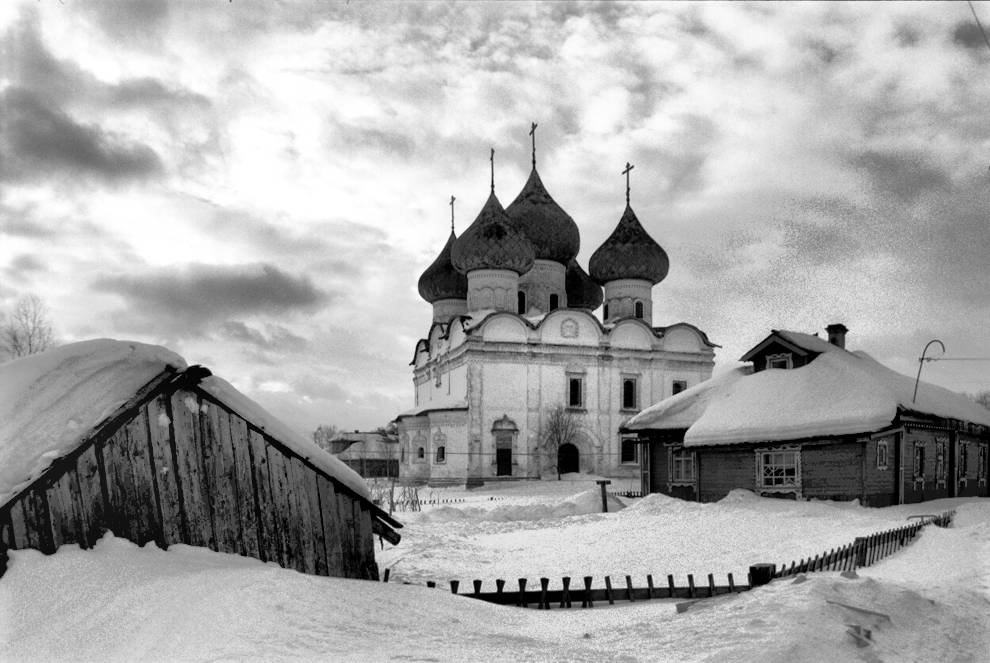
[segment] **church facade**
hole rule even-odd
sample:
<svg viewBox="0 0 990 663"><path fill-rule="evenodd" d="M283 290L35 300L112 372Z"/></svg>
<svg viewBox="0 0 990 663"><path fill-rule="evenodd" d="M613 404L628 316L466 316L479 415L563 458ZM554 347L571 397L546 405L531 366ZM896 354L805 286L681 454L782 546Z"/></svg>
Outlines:
<svg viewBox="0 0 990 663"><path fill-rule="evenodd" d="M550 197L536 169L534 149L533 169L521 193L504 209L495 194L493 176L490 196L473 223L457 238L453 230L438 257L418 281L420 295L433 306L433 320L427 336L416 344L412 364L416 407L398 416L400 477L435 484L479 485L485 481L547 478L570 472L588 472L615 477L638 477L638 446L618 433L621 426L643 407L706 380L712 373L715 346L702 331L687 323L654 326L652 290L668 274L668 255L643 228L629 204L628 178L626 207L612 234L592 255L587 273L576 261L581 238L575 221Z"/></svg>

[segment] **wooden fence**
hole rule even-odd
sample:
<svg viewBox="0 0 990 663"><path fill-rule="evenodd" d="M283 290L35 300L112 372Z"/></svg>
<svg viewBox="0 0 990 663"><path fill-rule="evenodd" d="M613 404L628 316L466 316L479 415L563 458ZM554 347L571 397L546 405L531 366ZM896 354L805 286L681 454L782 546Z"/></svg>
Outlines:
<svg viewBox="0 0 990 663"><path fill-rule="evenodd" d="M751 565L746 584L737 584L732 573L726 574L727 585L716 585L714 574L709 573L701 583L696 582L694 574L687 574L687 585L677 585L673 575L666 575L666 583L656 584L652 575L646 575L646 587L634 587L632 577L625 574L623 584L614 587L611 576L603 576L603 586L593 587L594 576L584 576L572 586L573 577L561 577L561 589L549 589L550 578L539 578L539 588L527 588L528 578L517 579L518 588L507 588L505 579L495 579L495 591L482 591L484 583L478 579L473 580L471 590L461 595L497 604L541 609L582 607L593 608L596 602L612 605L618 600L631 602L655 599L703 599L747 591L776 579L804 573L827 571L844 571L872 565L909 544L924 526L931 524L946 528L956 512L950 512L910 517L914 522L903 527L862 537L843 547L786 565L762 564ZM459 580L450 580L449 585L452 594L458 594L461 588ZM390 569L384 569L383 582L389 582ZM436 582L428 581L427 587L437 587Z"/></svg>

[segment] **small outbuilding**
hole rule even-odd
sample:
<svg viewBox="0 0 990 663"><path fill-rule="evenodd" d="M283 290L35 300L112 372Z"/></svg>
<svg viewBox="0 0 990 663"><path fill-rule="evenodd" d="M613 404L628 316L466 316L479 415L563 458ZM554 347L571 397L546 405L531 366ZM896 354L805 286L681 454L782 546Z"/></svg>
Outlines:
<svg viewBox="0 0 990 663"><path fill-rule="evenodd" d="M312 574L377 580L373 535L397 542L400 524L374 504L361 477L205 368L187 365L181 357L159 346L103 339L76 343L0 365L0 575L6 570L7 550L29 548L52 554L64 543L89 548L108 530L141 545L152 542L163 548L178 542L253 557Z"/></svg>
<svg viewBox="0 0 990 663"><path fill-rule="evenodd" d="M990 443L990 412L965 396L921 381L915 392L915 379L892 371L862 352L845 350L846 328L842 325L830 325L827 341L814 335L776 329L740 359L750 363L654 404L628 421L621 431L639 435L643 492L659 492L691 500L716 501L737 487L772 496L847 500L857 498L864 504L878 506L960 496L988 496L988 447Z"/></svg>
<svg viewBox="0 0 990 663"><path fill-rule="evenodd" d="M399 477L399 444L397 438L382 431L371 431L365 432L355 431L351 433L340 433L330 441L331 451L337 458L363 477L368 478Z"/></svg>

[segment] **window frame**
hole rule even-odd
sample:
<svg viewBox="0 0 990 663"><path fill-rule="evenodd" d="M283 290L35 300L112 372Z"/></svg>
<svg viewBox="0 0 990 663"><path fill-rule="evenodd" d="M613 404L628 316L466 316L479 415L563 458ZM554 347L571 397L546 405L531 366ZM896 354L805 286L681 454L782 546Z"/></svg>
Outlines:
<svg viewBox="0 0 990 663"><path fill-rule="evenodd" d="M669 447L668 458L668 482L672 485L692 485L696 483L697 469L696 452L686 449L682 446Z"/></svg>
<svg viewBox="0 0 990 663"><path fill-rule="evenodd" d="M756 449L756 486L758 492L794 492L799 495L801 491L801 460L800 447L791 446L787 447L763 448ZM772 472L785 472L777 475L768 474L768 470ZM789 469L793 471L789 479L786 473ZM769 477L771 482L767 483Z"/></svg>
<svg viewBox="0 0 990 663"><path fill-rule="evenodd" d="M785 353L769 354L765 356L765 369L783 369L785 370L793 368L793 360L792 353ZM784 362L783 366L773 365L778 362Z"/></svg>
<svg viewBox="0 0 990 663"><path fill-rule="evenodd" d="M913 447L912 477L914 482L924 482L925 474L925 460L926 450L925 451L926 442L919 440L913 440Z"/></svg>
<svg viewBox="0 0 990 663"><path fill-rule="evenodd" d="M634 317L637 319L645 319L645 304L641 301L636 301L634 305Z"/></svg>
<svg viewBox="0 0 990 663"><path fill-rule="evenodd" d="M445 445L440 445L436 447L434 455L434 464L446 464L446 452Z"/></svg>
<svg viewBox="0 0 990 663"><path fill-rule="evenodd" d="M637 443L638 438L636 437L625 436L620 438L620 464L630 465L631 464L638 464L639 460L639 446ZM631 459L627 459L626 449L631 449Z"/></svg>
<svg viewBox="0 0 990 663"><path fill-rule="evenodd" d="M585 403L584 376L569 374L567 377L567 408L573 410L581 410L585 409ZM575 392L577 396L578 403L574 402ZM574 387L575 382L577 385L576 393Z"/></svg>
<svg viewBox="0 0 990 663"><path fill-rule="evenodd" d="M877 440L876 459L876 466L877 470L884 471L889 469L889 444L887 439Z"/></svg>
<svg viewBox="0 0 990 663"><path fill-rule="evenodd" d="M621 390L620 401L622 410L639 411L639 400L638 377L626 375L621 377ZM627 399L627 385L631 385L631 399Z"/></svg>
<svg viewBox="0 0 990 663"><path fill-rule="evenodd" d="M978 443L978 460L977 477L979 485L986 484L987 480L988 462L988 456L990 456L990 447L985 443Z"/></svg>
<svg viewBox="0 0 990 663"><path fill-rule="evenodd" d="M556 292L549 295L549 311L553 311L559 308L559 296Z"/></svg>
<svg viewBox="0 0 990 663"><path fill-rule="evenodd" d="M969 441L959 441L959 455L958 472L960 483L965 483L968 479L968 470L969 464L968 460L969 452Z"/></svg>
<svg viewBox="0 0 990 663"><path fill-rule="evenodd" d="M671 395L676 395L688 389L688 381L686 380L676 379L672 381L672 391ZM677 387L680 386L680 389Z"/></svg>
<svg viewBox="0 0 990 663"><path fill-rule="evenodd" d="M527 310L527 300L526 293L520 289L517 293L517 313L520 315L525 315Z"/></svg>

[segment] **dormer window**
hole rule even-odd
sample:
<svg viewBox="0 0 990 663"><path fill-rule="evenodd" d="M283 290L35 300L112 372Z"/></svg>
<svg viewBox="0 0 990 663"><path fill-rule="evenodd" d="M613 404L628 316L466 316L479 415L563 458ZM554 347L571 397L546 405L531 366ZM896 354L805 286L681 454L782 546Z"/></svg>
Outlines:
<svg viewBox="0 0 990 663"><path fill-rule="evenodd" d="M776 368L781 369L791 369L793 365L791 353L780 353L780 354L766 355L766 369L772 369Z"/></svg>

